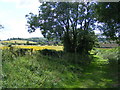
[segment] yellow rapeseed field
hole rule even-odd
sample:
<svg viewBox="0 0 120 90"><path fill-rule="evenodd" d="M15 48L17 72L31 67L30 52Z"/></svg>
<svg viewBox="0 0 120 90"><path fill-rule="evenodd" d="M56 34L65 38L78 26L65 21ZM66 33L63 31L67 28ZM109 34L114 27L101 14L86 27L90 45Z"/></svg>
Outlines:
<svg viewBox="0 0 120 90"><path fill-rule="evenodd" d="M49 49L57 50L58 51L63 50L63 46L46 46L48 45L43 46L31 45L13 45L14 48L26 48L36 50ZM0 49L6 49L10 47L4 46L0 46Z"/></svg>

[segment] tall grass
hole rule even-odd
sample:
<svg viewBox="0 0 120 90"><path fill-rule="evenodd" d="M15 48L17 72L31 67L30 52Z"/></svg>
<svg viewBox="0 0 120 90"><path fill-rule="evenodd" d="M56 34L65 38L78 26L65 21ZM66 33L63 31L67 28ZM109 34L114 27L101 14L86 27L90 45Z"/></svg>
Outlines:
<svg viewBox="0 0 120 90"><path fill-rule="evenodd" d="M94 55L94 57L89 56L89 57L77 55L69 54L70 53L65 54L61 57L47 56L43 55L38 51L35 52L31 55L28 54L24 56L15 57L9 52L5 50L3 50L3 63L2 61L3 69L2 75L3 79L2 80L3 84L2 88L109 88L116 84L116 80L113 80L114 77L109 76L110 73L108 72L109 70L107 62L108 60L101 57L97 55ZM89 59L91 60L92 59L91 63L88 63L84 64L87 60L90 62Z"/></svg>

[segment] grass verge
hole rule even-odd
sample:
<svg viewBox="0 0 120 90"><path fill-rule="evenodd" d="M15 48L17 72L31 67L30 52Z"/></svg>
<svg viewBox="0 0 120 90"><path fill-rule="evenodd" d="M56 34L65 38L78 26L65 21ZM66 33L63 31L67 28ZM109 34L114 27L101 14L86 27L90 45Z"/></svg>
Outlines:
<svg viewBox="0 0 120 90"><path fill-rule="evenodd" d="M105 59L103 58L99 55L94 55L93 61L88 65L84 65L76 64L69 62L69 59L71 58L59 58L44 56L38 53L34 53L36 54L23 56L21 57L13 58L13 60L5 60L2 62L3 66L3 75L2 73L3 78L2 80L3 84L3 88L115 88L119 87L114 85L118 84L116 75L117 71L115 71L116 67L115 66L114 70L111 70L108 59ZM113 69L113 65L112 68Z"/></svg>

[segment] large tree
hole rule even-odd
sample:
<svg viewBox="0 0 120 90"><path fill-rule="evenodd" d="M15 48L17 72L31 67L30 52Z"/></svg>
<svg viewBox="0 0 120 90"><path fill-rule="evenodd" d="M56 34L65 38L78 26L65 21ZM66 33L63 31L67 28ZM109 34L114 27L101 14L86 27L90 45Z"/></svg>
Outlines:
<svg viewBox="0 0 120 90"><path fill-rule="evenodd" d="M103 31L103 34L107 36L109 38L113 40L116 40L119 44L120 42L120 2L99 2L96 6L96 15L99 22L103 24L98 28L102 31Z"/></svg>
<svg viewBox="0 0 120 90"><path fill-rule="evenodd" d="M33 32L38 28L40 28L41 32L42 32L43 36L49 39L55 39L63 41L64 46L64 50L67 52L74 52L88 53L88 51L92 49L94 45L95 41L95 36L93 31L95 27L94 22L95 24L94 11L94 4L96 3L89 3L67 2L43 2L41 6L39 8L39 13L40 14L36 15L32 13L29 13L29 15L26 15L28 26L28 30L29 32Z"/></svg>

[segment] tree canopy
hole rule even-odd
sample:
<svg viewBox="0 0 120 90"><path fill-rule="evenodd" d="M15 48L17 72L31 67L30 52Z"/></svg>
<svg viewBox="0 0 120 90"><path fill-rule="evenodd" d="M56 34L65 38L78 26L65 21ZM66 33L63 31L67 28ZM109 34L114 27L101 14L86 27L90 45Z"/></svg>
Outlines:
<svg viewBox="0 0 120 90"><path fill-rule="evenodd" d="M58 39L63 41L65 51L70 52L87 52L93 48L95 40L94 41L95 37L93 30L95 29L95 25L94 23L96 22L96 18L93 17L95 17L94 10L95 3L91 3L89 2L85 3L71 2L43 2L41 6L39 8L39 13L40 14L36 15L32 13L29 13L29 15L26 15L28 26L28 30L29 32L33 32L38 28L40 28L41 32L42 32L43 36L49 39Z"/></svg>
<svg viewBox="0 0 120 90"><path fill-rule="evenodd" d="M26 16L28 20L28 31L30 32L34 32L37 28L41 28L39 29L41 30L43 35L48 38L58 38L60 39L61 35L62 37L65 31L66 33L68 29L72 29L73 31L78 28L80 28L84 30L88 29L88 27L90 31L92 29L90 29L91 27L89 26L94 24L93 17L93 13L94 15L92 8L91 10L92 5L90 3L84 4L86 3L79 3L61 2L57 3L51 2L43 2L39 9L39 13L40 14L36 15L32 13L29 13L29 15L26 15ZM54 32L54 36L53 34Z"/></svg>
<svg viewBox="0 0 120 90"><path fill-rule="evenodd" d="M107 36L109 38L113 40L117 40L120 44L120 2L99 2L96 6L96 14L98 21L102 23L102 27L99 27L100 30L104 32L102 33Z"/></svg>

